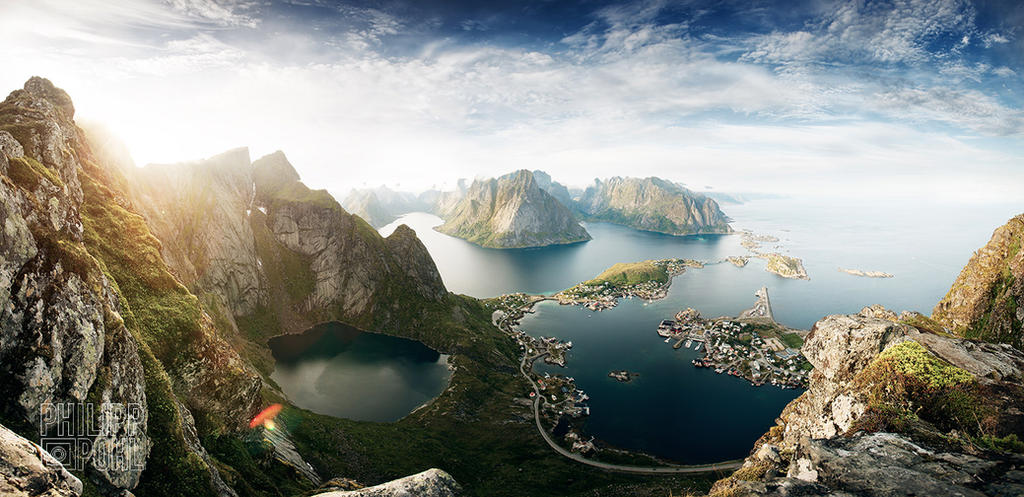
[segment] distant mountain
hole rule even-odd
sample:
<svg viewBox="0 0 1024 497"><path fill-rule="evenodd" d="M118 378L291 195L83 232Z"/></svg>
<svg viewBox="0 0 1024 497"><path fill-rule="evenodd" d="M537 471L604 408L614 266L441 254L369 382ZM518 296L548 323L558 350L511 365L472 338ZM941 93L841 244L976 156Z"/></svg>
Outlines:
<svg viewBox="0 0 1024 497"><path fill-rule="evenodd" d="M484 180L475 180L462 197L451 209L438 210L446 222L435 229L440 232L455 236L485 247L496 248L521 248L573 243L592 239L569 210L540 186L533 173L527 170L521 170L505 176Z"/></svg>
<svg viewBox="0 0 1024 497"><path fill-rule="evenodd" d="M721 210L715 200L693 192L679 185L656 177L640 178L613 177L604 181L598 180L586 189L574 206L584 220L608 222L628 226L633 228L675 235L711 233L730 233L729 219Z"/></svg>
<svg viewBox="0 0 1024 497"><path fill-rule="evenodd" d="M342 207L347 211L362 218L375 228L379 228L392 222L400 215L417 211L432 211L437 191L428 191L418 195L407 192L399 192L392 190L385 186L375 188L359 189L352 189L342 203Z"/></svg>
<svg viewBox="0 0 1024 497"><path fill-rule="evenodd" d="M545 172L540 170L533 170L534 179L537 181L539 187L544 190L566 207L572 206L572 196L566 186L552 180L551 176Z"/></svg>

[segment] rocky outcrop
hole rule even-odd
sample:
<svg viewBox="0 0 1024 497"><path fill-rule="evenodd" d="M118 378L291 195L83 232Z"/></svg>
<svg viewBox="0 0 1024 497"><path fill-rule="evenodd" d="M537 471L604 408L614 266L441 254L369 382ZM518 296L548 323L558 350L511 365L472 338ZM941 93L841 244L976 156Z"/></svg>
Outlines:
<svg viewBox="0 0 1024 497"><path fill-rule="evenodd" d="M946 295L934 308L932 317L958 335L993 342L1009 343L1019 349L1024 347L1024 258L1024 251L1020 250L1024 242L1024 213L1013 218L1005 225L995 230L989 242L975 253L961 272Z"/></svg>
<svg viewBox="0 0 1024 497"><path fill-rule="evenodd" d="M981 447L976 441L1023 433L1024 395L1020 382L1024 354L1010 346L978 343L923 332L911 326L895 322L896 314L874 305L855 315L831 315L815 323L801 351L814 366L807 391L787 406L774 427L760 439L740 470L729 478L716 483L711 495L856 495L869 496L922 495L1019 495L1024 489L1024 457L992 447ZM966 397L962 412L985 413L967 423L958 424L948 402ZM958 392L957 396L943 397L950 391Z"/></svg>
<svg viewBox="0 0 1024 497"><path fill-rule="evenodd" d="M586 190L575 204L575 209L587 220L615 223L638 229L676 235L711 233L732 233L728 218L713 199L692 192L674 183L654 177L642 178L614 177L604 181L598 180Z"/></svg>
<svg viewBox="0 0 1024 497"><path fill-rule="evenodd" d="M445 223L436 228L440 232L461 238L484 247L497 248L521 248L573 243L589 240L590 236L568 209L540 187L530 171L522 170L496 179L474 181L460 201L445 218Z"/></svg>
<svg viewBox="0 0 1024 497"><path fill-rule="evenodd" d="M438 469L430 469L420 473L378 485L354 490L337 490L314 494L314 497L453 497L463 495L461 488L457 482L447 473Z"/></svg>
<svg viewBox="0 0 1024 497"><path fill-rule="evenodd" d="M76 497L82 494L83 484L79 479L69 473L53 455L1 425L0 426L0 494L9 497Z"/></svg>

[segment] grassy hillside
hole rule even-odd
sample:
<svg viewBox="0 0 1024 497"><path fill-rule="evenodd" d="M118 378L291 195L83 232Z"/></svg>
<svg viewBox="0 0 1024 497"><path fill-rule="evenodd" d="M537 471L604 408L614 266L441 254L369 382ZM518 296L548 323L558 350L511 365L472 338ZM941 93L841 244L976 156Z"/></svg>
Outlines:
<svg viewBox="0 0 1024 497"><path fill-rule="evenodd" d="M617 263L604 271L595 278L586 282L586 285L596 286L605 283L617 286L634 285L646 282L666 283L670 277L667 271L663 266L657 265L652 259L647 261L628 263Z"/></svg>

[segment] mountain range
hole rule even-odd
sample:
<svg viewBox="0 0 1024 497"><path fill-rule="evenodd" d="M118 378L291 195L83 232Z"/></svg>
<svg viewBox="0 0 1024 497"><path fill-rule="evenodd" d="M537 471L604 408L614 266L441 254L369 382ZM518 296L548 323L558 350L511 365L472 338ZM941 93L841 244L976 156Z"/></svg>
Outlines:
<svg viewBox="0 0 1024 497"><path fill-rule="evenodd" d="M420 210L435 213L446 222L436 230L490 248L517 248L546 246L586 241L591 238L579 221L615 223L636 229L673 235L724 234L733 232L728 219L714 199L691 191L675 183L655 177L641 178L616 177L603 181L599 180L575 197L566 186L555 181L544 171L521 170L496 178L474 181L469 186L462 180L456 190L445 192L431 190L418 195L391 191L385 187L351 191L344 203L347 209L379 227L392 221L400 214Z"/></svg>

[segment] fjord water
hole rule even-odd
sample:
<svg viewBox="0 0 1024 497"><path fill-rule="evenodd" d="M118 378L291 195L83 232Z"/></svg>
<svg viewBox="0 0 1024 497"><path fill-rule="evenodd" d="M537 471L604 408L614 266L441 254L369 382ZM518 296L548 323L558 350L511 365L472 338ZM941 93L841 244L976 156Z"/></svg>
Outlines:
<svg viewBox="0 0 1024 497"><path fill-rule="evenodd" d="M586 419L585 432L619 447L641 451L684 464L694 464L724 461L745 455L755 440L767 430L785 405L801 392L765 386L753 389L748 382L704 368L695 368L690 361L704 355L688 348L675 349L656 335L656 326L663 313L639 299L626 299L614 310L596 312L580 307L562 306L550 301L539 304L535 313L524 317L520 328L534 336L553 336L573 343L566 368L553 366L537 361L536 371L569 376L590 396L591 415ZM607 376L610 371L623 369L640 374L628 383L621 383Z"/></svg>
<svg viewBox="0 0 1024 497"><path fill-rule="evenodd" d="M753 258L745 269L725 263L690 271L675 279L668 298L656 304L667 312L693 306L707 316L734 315L752 304L754 290L767 285L778 322L805 330L826 314L858 312L865 305L880 304L895 310L915 310L929 315L974 251L987 242L993 230L1024 210L1024 205L986 204L853 202L849 203L811 198L760 199L740 205L725 204L722 208L733 220L732 227L775 236L781 241L762 244L762 251L783 253L802 259L811 281L788 280L764 271L764 261ZM385 236L403 222L413 228L434 259L448 290L483 298L517 291L550 294L591 278L615 263L674 257L716 262L728 256L747 254L738 235L669 236L602 223L585 224L594 240L578 244L530 249L486 249L432 230L442 221L431 214L411 213L380 229ZM888 272L896 277L885 279L858 277L837 271L839 267Z"/></svg>
<svg viewBox="0 0 1024 497"><path fill-rule="evenodd" d="M676 277L666 298L646 305L639 299L625 300L616 308L600 313L544 302L522 320L521 329L534 336L551 336L573 341L566 368L537 364L536 370L569 375L590 395L591 416L586 420L586 432L621 447L644 451L682 463L702 463L742 457L798 391L764 386L756 389L742 380L693 367L690 361L699 355L691 349L674 350L654 333L658 322L689 306L708 316L733 316L752 305L757 288L768 286L776 319L787 326L805 329L827 314L858 312L865 305L880 304L895 310L915 310L928 315L974 251L988 240L993 230L1024 209L1022 205L871 203L788 197L723 206L735 229L776 236L780 242L762 243L762 252L780 252L802 259L811 281L790 280L765 272L763 260L753 259L742 269L727 263L712 264ZM674 257L714 262L735 255L748 255L738 235L669 236L601 223L585 224L594 240L574 245L512 250L485 249L432 230L442 221L431 214L412 213L379 230L386 236L403 222L413 228L432 255L449 291L486 298L510 292L553 293L591 278L614 263ZM895 278L879 279L853 276L839 271L839 267L893 273ZM619 368L641 373L631 383L618 383L606 374Z"/></svg>
<svg viewBox="0 0 1024 497"><path fill-rule="evenodd" d="M337 322L329 322L317 326L301 334L274 337L268 342L277 364L272 378L295 404L318 413L363 421L395 421L437 396L446 388L450 374L445 356L416 341L363 331Z"/></svg>

